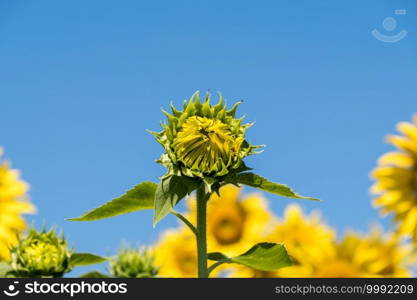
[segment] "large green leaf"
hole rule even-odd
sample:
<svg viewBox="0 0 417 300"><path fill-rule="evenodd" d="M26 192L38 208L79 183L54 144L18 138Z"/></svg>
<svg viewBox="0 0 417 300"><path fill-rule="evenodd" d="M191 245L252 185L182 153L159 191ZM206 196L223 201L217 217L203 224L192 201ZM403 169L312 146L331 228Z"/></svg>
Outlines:
<svg viewBox="0 0 417 300"><path fill-rule="evenodd" d="M189 177L172 175L168 177L163 178L156 189L154 207L154 218L153 222L154 226L167 215L171 212L172 208L183 198L188 195L193 191L198 188L201 183L196 180Z"/></svg>
<svg viewBox="0 0 417 300"><path fill-rule="evenodd" d="M90 221L102 219L111 217L136 211L141 210L149 209L153 209L154 205L155 192L157 188L157 184L152 182L144 182L139 184L125 194L108 202L103 205L92 210L86 213L79 217L68 219L74 221Z"/></svg>
<svg viewBox="0 0 417 300"><path fill-rule="evenodd" d="M280 244L270 243L258 243L249 250L243 254L236 257L230 258L221 253L217 252L208 254L208 259L220 262L216 265L220 265L222 263L234 263L239 264L255 269L263 271L273 271L285 267L293 265L290 258L284 246Z"/></svg>
<svg viewBox="0 0 417 300"><path fill-rule="evenodd" d="M100 263L105 262L107 259L103 257L88 253L75 253L71 255L70 264L72 266L82 266Z"/></svg>
<svg viewBox="0 0 417 300"><path fill-rule="evenodd" d="M261 176L248 172L250 173L242 173L238 174L236 179L238 183L247 185L258 189L278 195L285 197L292 198L320 201L320 200L315 198L302 196L293 191L291 188L286 185L278 183L273 182Z"/></svg>

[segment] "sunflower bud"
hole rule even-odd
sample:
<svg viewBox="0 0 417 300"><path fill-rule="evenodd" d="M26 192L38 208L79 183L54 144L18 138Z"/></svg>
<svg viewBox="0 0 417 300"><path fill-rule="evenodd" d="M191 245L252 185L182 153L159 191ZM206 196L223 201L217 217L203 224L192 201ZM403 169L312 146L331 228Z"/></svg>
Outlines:
<svg viewBox="0 0 417 300"><path fill-rule="evenodd" d="M243 118L235 119L236 109L241 102L236 103L231 109L227 110L221 95L219 95L219 102L215 105L210 105L210 94L206 95L205 100L201 104L199 95L197 91L188 102L184 101L183 110L179 111L171 105L172 114L164 112L168 119L168 124L162 124L163 131L153 134L166 151L158 162L168 168L168 175L174 175L204 178L209 177L221 177L238 168L242 165L242 159L253 153L255 149L260 147L251 145L245 140L245 131L253 124L242 124Z"/></svg>
<svg viewBox="0 0 417 300"><path fill-rule="evenodd" d="M154 263L154 256L152 252L148 249L132 249L126 248L120 250L118 254L114 259L110 261L110 272L114 277L123 278L150 278L155 277L158 273L158 269Z"/></svg>
<svg viewBox="0 0 417 300"><path fill-rule="evenodd" d="M71 255L71 251L69 251L66 240L61 236L57 236L54 230L37 232L35 229L31 229L27 237L19 242L19 243L16 247L12 249L12 253L11 266L13 270L13 274L18 277L60 277L71 269L69 265Z"/></svg>

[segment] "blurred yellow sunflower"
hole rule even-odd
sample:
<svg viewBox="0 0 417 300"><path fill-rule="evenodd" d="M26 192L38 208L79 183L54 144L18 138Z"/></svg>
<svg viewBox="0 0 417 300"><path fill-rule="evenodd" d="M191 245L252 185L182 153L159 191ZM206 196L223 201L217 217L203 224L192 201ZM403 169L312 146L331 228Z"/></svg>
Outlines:
<svg viewBox="0 0 417 300"><path fill-rule="evenodd" d="M403 244L400 238L392 233L384 234L377 227L367 235L363 236L352 232L346 234L340 242L336 241L336 233L322 221L319 214L314 212L305 216L299 206L290 204L285 211L283 220L279 221L269 239L270 241L284 244L293 260L294 266L283 268L275 272L260 272L252 269L231 265L231 277L238 277L405 277L410 276L409 270L408 259L411 255L411 249L409 245Z"/></svg>
<svg viewBox="0 0 417 300"><path fill-rule="evenodd" d="M309 215L305 215L299 205L291 204L285 210L283 219L277 221L272 231L266 238L269 242L283 243L292 259L294 266L283 268L275 272L263 272L239 266L232 266L232 277L309 277L314 273L313 266L322 262L322 258L332 252L335 236L335 232L322 221L319 212L313 212Z"/></svg>
<svg viewBox="0 0 417 300"><path fill-rule="evenodd" d="M392 213L394 217L394 221L398 224L398 230L400 233L410 235L416 243L417 241L417 116L414 116L413 123L402 122L397 125L397 129L404 135L400 136L391 135L387 137L387 141L399 149L398 151L385 154L379 160L379 165L371 174L376 181L370 191L378 196L374 200L374 204L379 207L383 215Z"/></svg>
<svg viewBox="0 0 417 300"><path fill-rule="evenodd" d="M274 240L284 244L293 260L294 266L281 269L276 273L282 277L297 277L312 274L311 265L320 262L323 256L331 252L332 246L336 235L333 229L326 225L322 219L319 212L312 212L308 215L304 214L300 206L292 204L287 206L284 212L284 218L279 221L270 237L271 241Z"/></svg>
<svg viewBox="0 0 417 300"><path fill-rule="evenodd" d="M213 194L208 202L207 215L207 230L208 252L222 252L228 255L236 255L241 254L249 249L253 244L263 241L261 237L265 236L273 218L268 209L266 201L261 195L255 193L244 196L240 195L241 189L232 185L228 185L220 188L220 196ZM195 197L188 200L189 213L186 216L195 223L196 215Z"/></svg>
<svg viewBox="0 0 417 300"><path fill-rule="evenodd" d="M159 272L160 277L177 277L182 278L193 277L197 277L197 258L195 237L189 229L185 227L182 227L178 229L170 229L165 232L157 244L154 249L155 257L155 266L160 267Z"/></svg>
<svg viewBox="0 0 417 300"><path fill-rule="evenodd" d="M32 204L28 202L25 198L26 193L28 189L28 185L24 181L20 179L20 175L18 171L10 168L9 163L2 161L2 150L0 147L0 260L8 260L10 257L10 247L17 244L17 235L24 229L26 224L21 214L34 212L34 208Z"/></svg>
<svg viewBox="0 0 417 300"><path fill-rule="evenodd" d="M344 237L341 242L335 244L335 250L332 256L323 259L323 262L315 267L314 277L407 277L411 276L409 268L410 266L408 260L412 253L410 245L404 244L399 236L391 233L383 234L380 229L374 228L370 233L364 236L354 232L348 232Z"/></svg>
<svg viewBox="0 0 417 300"><path fill-rule="evenodd" d="M10 169L9 163L2 160L3 151L0 147L0 201L6 201L19 199L25 196L28 189L28 185L24 181L20 179L20 173L18 170Z"/></svg>

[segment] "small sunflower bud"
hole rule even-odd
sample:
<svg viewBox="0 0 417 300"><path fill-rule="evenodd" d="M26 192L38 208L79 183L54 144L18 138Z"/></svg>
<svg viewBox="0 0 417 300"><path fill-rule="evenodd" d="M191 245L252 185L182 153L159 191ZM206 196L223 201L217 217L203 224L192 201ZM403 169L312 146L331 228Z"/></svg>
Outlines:
<svg viewBox="0 0 417 300"><path fill-rule="evenodd" d="M230 110L226 109L221 94L218 104L210 105L210 95L207 94L203 103L200 102L199 92L196 92L188 102L184 102L183 111L179 111L171 105L172 113L164 112L168 119L168 124L161 124L164 130L158 133L153 133L158 141L166 151L158 162L169 168L169 174L203 178L208 177L221 177L238 168L242 165L242 159L247 156L256 152L253 150L260 147L251 145L245 140L245 131L253 124L242 124L243 118L235 119L235 113L240 102L236 103Z"/></svg>
<svg viewBox="0 0 417 300"><path fill-rule="evenodd" d="M110 272L114 277L123 278L149 278L156 277L158 273L158 269L154 263L154 256L150 249L132 249L126 248L120 250L118 254L114 259L110 261Z"/></svg>
<svg viewBox="0 0 417 300"><path fill-rule="evenodd" d="M57 236L54 230L37 232L35 229L31 229L27 237L19 242L19 243L16 247L12 249L12 253L11 266L13 270L13 274L18 277L62 277L63 274L70 271L69 261L70 261L71 252L68 248L67 243L63 236Z"/></svg>

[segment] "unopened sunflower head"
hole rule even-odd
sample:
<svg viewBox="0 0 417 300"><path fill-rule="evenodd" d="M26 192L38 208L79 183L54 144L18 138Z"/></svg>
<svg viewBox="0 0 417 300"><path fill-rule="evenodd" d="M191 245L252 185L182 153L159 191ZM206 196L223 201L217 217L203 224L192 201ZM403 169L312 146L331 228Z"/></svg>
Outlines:
<svg viewBox="0 0 417 300"><path fill-rule="evenodd" d="M150 249L144 248L140 249L128 248L122 248L119 252L115 258L110 261L110 271L112 276L120 278L152 278L157 276L159 269L155 264L155 258L153 253Z"/></svg>
<svg viewBox="0 0 417 300"><path fill-rule="evenodd" d="M68 248L67 242L63 236L57 236L53 229L47 232L43 229L40 233L34 229L30 229L28 236L24 239L22 239L16 247L12 249L11 267L12 267L14 275L18 277L62 277L63 274L71 270L70 263L70 258L72 253Z"/></svg>
<svg viewBox="0 0 417 300"><path fill-rule="evenodd" d="M235 118L236 109L241 102L237 102L229 111L224 104L222 96L219 94L219 101L215 106L210 103L210 94L206 94L205 98L202 102L197 91L188 102L184 100L183 111L178 110L171 104L172 113L164 112L168 119L168 124L162 124L163 130L159 132L152 132L160 144L164 147L165 151L158 162L168 168L168 174L173 175L204 178L208 177L215 178L224 176L243 165L242 159L251 154L257 153L253 150L260 147L251 145L245 140L245 131L253 124L242 124L243 118Z"/></svg>

